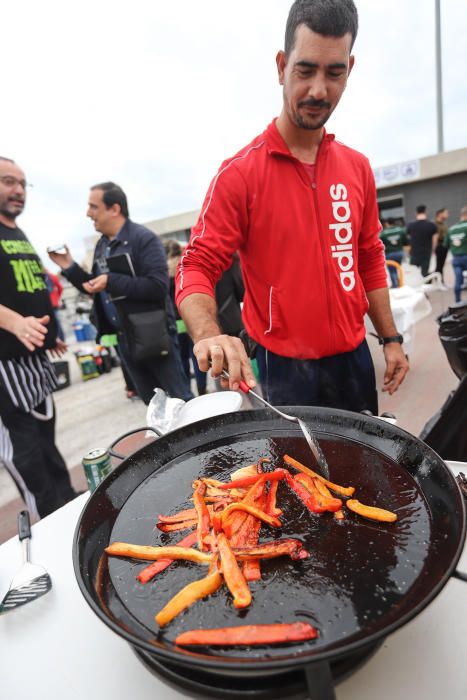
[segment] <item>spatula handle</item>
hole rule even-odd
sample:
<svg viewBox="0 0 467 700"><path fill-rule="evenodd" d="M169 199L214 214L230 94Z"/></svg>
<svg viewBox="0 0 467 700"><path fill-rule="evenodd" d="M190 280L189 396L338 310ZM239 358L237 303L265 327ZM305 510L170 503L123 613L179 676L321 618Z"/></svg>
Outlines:
<svg viewBox="0 0 467 700"><path fill-rule="evenodd" d="M26 510L22 510L18 515L18 535L20 541L27 538L31 538L31 533L29 512Z"/></svg>

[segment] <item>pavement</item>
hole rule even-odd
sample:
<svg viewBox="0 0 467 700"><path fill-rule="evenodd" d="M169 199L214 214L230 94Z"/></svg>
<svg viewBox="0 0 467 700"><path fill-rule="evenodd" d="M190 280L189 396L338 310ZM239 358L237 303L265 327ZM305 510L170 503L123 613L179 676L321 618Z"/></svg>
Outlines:
<svg viewBox="0 0 467 700"><path fill-rule="evenodd" d="M88 488L80 460L93 447L106 447L120 435L134 429L145 426L146 407L142 402L127 399L121 368L113 368L111 372L94 379L83 381L74 355L70 350L64 358L70 362L71 385L54 394L57 409L56 442L69 468L73 485L78 491ZM411 370L401 388L391 397L379 391L380 413L387 411L395 414L398 425L414 435L419 435L424 425L441 407L450 392L458 386L458 380L451 369L438 337L438 325L435 319L454 302L452 290L430 292L429 297L432 307L431 314L416 324L410 359ZM0 466L0 544L16 534L16 515L23 506L15 486L4 468ZM383 353L375 338L368 336L369 345L374 360L378 387L382 385L384 370ZM71 351L86 344L71 343ZM213 383L209 381L208 390L214 390ZM447 282L453 284L448 275Z"/></svg>

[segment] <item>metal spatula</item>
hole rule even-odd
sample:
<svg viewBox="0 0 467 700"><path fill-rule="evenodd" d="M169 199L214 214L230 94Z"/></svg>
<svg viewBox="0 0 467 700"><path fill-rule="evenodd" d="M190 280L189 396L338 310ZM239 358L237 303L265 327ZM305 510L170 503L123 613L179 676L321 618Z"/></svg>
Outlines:
<svg viewBox="0 0 467 700"><path fill-rule="evenodd" d="M18 516L18 531L19 539L22 543L23 551L23 564L11 582L9 590L0 604L0 614L8 611L32 601L48 592L52 586L52 582L50 576L43 567L30 562L30 540L31 534L29 514L28 510L22 510Z"/></svg>
<svg viewBox="0 0 467 700"><path fill-rule="evenodd" d="M240 389L245 393L252 396L258 401L278 414L283 418L299 425L306 440L325 478L329 480L329 467L318 441L307 424L299 418L285 413L281 411L255 392L241 379L239 385ZM222 375L224 378L229 379L229 375L227 371L223 370Z"/></svg>

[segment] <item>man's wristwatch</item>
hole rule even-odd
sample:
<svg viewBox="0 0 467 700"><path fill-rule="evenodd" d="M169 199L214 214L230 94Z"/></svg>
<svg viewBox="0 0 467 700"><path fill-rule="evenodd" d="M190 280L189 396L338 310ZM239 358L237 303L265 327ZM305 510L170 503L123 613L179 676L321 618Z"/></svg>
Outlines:
<svg viewBox="0 0 467 700"><path fill-rule="evenodd" d="M397 343L401 344L405 341L404 340L402 335L398 334L398 335L387 337L378 337L378 341L380 345L385 345L391 343Z"/></svg>

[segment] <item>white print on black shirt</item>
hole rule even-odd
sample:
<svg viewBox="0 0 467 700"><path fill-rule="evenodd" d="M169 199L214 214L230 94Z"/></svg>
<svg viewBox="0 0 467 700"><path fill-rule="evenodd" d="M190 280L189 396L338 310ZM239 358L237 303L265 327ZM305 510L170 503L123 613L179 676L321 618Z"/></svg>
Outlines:
<svg viewBox="0 0 467 700"><path fill-rule="evenodd" d="M330 194L333 201L332 203L333 215L335 223L330 224L329 228L334 234L337 244L331 246L332 253L332 257L337 259L337 263L340 270L340 279L343 289L347 292L351 292L355 285L355 274L352 269L354 264L352 249L352 238L353 234L352 230L350 205L347 199L347 188L342 184L339 184L330 186Z"/></svg>

